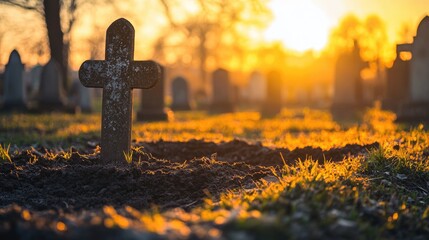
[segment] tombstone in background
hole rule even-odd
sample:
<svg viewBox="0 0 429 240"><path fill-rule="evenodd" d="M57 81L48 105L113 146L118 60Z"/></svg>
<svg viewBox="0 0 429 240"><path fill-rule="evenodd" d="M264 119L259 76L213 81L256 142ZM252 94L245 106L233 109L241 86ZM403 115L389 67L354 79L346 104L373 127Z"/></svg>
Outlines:
<svg viewBox="0 0 429 240"><path fill-rule="evenodd" d="M411 52L412 58L410 61L410 86L409 99L407 103L403 104L398 112L398 120L409 121L416 121L429 120L429 16L425 16L419 25L413 43L407 44L401 44L397 46L399 51Z"/></svg>
<svg viewBox="0 0 429 240"><path fill-rule="evenodd" d="M410 91L410 61L405 61L400 58L400 51L397 50L397 55L392 67L387 70L387 79L386 96L383 102L383 108L390 110L397 111L401 104L405 103L409 99Z"/></svg>
<svg viewBox="0 0 429 240"><path fill-rule="evenodd" d="M416 37L415 35L411 53L412 51L411 68L411 101L416 102L429 103L429 38L429 16L426 16L421 22L418 27Z"/></svg>
<svg viewBox="0 0 429 240"><path fill-rule="evenodd" d="M212 77L212 91L213 89L212 98L212 103L210 109L212 112L219 113L234 112L233 95L233 91L232 87L230 83L229 74L225 69L218 69L213 72Z"/></svg>
<svg viewBox="0 0 429 240"><path fill-rule="evenodd" d="M331 111L334 115L347 117L349 116L353 116L357 110L361 109L363 106L362 93L363 95L362 79L360 73L364 68L368 67L368 63L363 61L360 56L360 48L357 42L355 41L352 52L343 54L338 59L335 68L334 93Z"/></svg>
<svg viewBox="0 0 429 240"><path fill-rule="evenodd" d="M69 104L81 112L86 113L91 113L93 112L92 101L92 93L90 88L88 88L84 87L82 83L77 79L73 81L70 92L69 100Z"/></svg>
<svg viewBox="0 0 429 240"><path fill-rule="evenodd" d="M272 71L268 73L267 79L266 96L267 96L265 101L261 110L261 113L263 117L272 117L280 113L282 106L282 94L283 80L282 75L280 72L276 71Z"/></svg>
<svg viewBox="0 0 429 240"><path fill-rule="evenodd" d="M176 77L172 82L172 95L173 101L171 107L171 109L175 111L177 110L184 111L191 110L189 98L189 87L187 81L182 77Z"/></svg>
<svg viewBox="0 0 429 240"><path fill-rule="evenodd" d="M59 64L55 60L51 58L47 64L42 68L41 75L39 90L38 99L38 106L40 111L62 111L66 110L67 102L64 89L63 84L62 76Z"/></svg>
<svg viewBox="0 0 429 240"><path fill-rule="evenodd" d="M27 110L27 102L25 89L25 85L23 77L24 69L24 64L22 64L20 56L17 50L13 50L10 55L8 63L6 65L4 76L4 100L2 110Z"/></svg>
<svg viewBox="0 0 429 240"><path fill-rule="evenodd" d="M165 95L164 91L165 77L165 70L163 66L161 66L161 77L154 87L150 89L145 90L141 92L141 99L139 111L137 113L137 121L165 121L169 119L168 109L165 108Z"/></svg>
<svg viewBox="0 0 429 240"><path fill-rule="evenodd" d="M267 85L265 77L260 73L255 71L251 73L249 81L247 85L246 92L246 97L249 102L253 104L259 104L264 102L266 98L267 88L266 84Z"/></svg>
<svg viewBox="0 0 429 240"><path fill-rule="evenodd" d="M41 72L42 72L43 67L39 64L35 65L30 71L29 92L28 90L30 100L31 99L36 99L38 95L40 87Z"/></svg>

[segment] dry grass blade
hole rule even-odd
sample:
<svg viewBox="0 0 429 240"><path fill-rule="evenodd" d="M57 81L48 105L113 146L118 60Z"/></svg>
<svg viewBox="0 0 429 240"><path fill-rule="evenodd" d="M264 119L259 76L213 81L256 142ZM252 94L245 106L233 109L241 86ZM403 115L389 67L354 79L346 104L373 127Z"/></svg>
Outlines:
<svg viewBox="0 0 429 240"><path fill-rule="evenodd" d="M12 162L11 158L9 154L10 144L9 144L7 148L3 147L2 143L1 145L0 143L0 156L1 160L6 160L12 163Z"/></svg>

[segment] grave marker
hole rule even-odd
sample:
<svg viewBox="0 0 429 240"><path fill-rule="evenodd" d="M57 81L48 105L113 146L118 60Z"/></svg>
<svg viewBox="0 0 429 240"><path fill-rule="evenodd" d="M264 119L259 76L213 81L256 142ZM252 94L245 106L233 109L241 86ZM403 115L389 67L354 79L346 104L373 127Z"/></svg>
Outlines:
<svg viewBox="0 0 429 240"><path fill-rule="evenodd" d="M80 80L85 87L103 88L102 113L101 146L101 157L103 161L109 162L118 161L124 159L124 154L129 153L131 145L132 103L132 88L152 88L161 77L161 70L159 65L153 61L134 61L134 40L135 32L132 24L125 19L121 18L112 23L107 30L106 35L106 60L87 60L80 66L79 75Z"/></svg>
<svg viewBox="0 0 429 240"><path fill-rule="evenodd" d="M233 95L233 90L230 82L229 75L228 71L220 68L213 72L212 77L213 98L212 100L211 111L219 113L234 112Z"/></svg>
<svg viewBox="0 0 429 240"><path fill-rule="evenodd" d="M40 87L41 75L42 69L43 67L39 64L35 65L30 71L30 75L29 92L29 98L34 99L36 99L38 95Z"/></svg>
<svg viewBox="0 0 429 240"><path fill-rule="evenodd" d="M23 77L24 69L24 64L22 64L20 56L17 50L13 50L10 55L8 63L7 63L4 75L4 99L3 110L27 110L26 101L25 86Z"/></svg>
<svg viewBox="0 0 429 240"><path fill-rule="evenodd" d="M397 55L392 67L387 70L387 77L386 96L383 102L383 108L397 111L399 106L409 100L410 84L410 61L405 61L400 58L400 53L401 52L397 51Z"/></svg>
<svg viewBox="0 0 429 240"><path fill-rule="evenodd" d="M412 57L410 61L410 65L409 94L407 101L403 104L402 104L398 111L398 116L397 120L402 121L419 121L423 120L428 121L429 119L429 46L428 42L429 40L429 16L425 16L418 26L417 31L412 43L404 44L399 44L397 47L398 51L409 52L411 53Z"/></svg>
<svg viewBox="0 0 429 240"><path fill-rule="evenodd" d="M51 58L49 62L44 66L41 72L41 76L39 89L38 100L39 107L41 111L64 111L66 107L67 103L64 90L63 84L63 80L61 72L60 65L55 60Z"/></svg>
<svg viewBox="0 0 429 240"><path fill-rule="evenodd" d="M361 76L361 71L369 66L367 62L363 61L360 55L360 48L356 40L352 52L342 54L338 59L335 68L334 93L333 100L331 108L331 112L335 115L341 118L344 117L353 117L356 111L362 108L364 104L363 99L363 82Z"/></svg>
<svg viewBox="0 0 429 240"><path fill-rule="evenodd" d="M165 109L164 98L165 94L164 93L165 71L163 66L160 66L161 70L161 76L159 80L154 87L148 90L141 92L141 102L139 111L137 113L137 121L164 121L168 120L168 116L166 108Z"/></svg>
<svg viewBox="0 0 429 240"><path fill-rule="evenodd" d="M173 101L171 106L172 110L180 110L184 111L191 110L191 109L189 101L189 87L187 81L182 77L175 77L177 78L173 79L172 86L172 95Z"/></svg>

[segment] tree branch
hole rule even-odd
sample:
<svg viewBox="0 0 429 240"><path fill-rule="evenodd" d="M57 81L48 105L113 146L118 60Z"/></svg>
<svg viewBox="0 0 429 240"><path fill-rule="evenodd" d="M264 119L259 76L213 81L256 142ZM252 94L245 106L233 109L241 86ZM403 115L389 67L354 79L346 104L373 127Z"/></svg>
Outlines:
<svg viewBox="0 0 429 240"><path fill-rule="evenodd" d="M0 0L0 4L3 4L16 7L22 8L22 9L35 11L40 14L43 15L43 10L42 10L40 1L34 1L26 0L22 1L16 0Z"/></svg>
<svg viewBox="0 0 429 240"><path fill-rule="evenodd" d="M172 17L171 11L169 6L167 2L167 0L160 0L160 2L164 9L164 11L169 22L171 26L176 27L177 27L177 26Z"/></svg>

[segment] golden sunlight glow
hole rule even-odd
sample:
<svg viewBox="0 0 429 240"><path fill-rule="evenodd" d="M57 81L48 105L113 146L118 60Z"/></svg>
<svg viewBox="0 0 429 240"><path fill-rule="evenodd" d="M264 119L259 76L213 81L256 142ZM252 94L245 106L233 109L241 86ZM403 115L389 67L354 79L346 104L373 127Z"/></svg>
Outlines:
<svg viewBox="0 0 429 240"><path fill-rule="evenodd" d="M265 32L265 36L267 40L276 41L280 41L288 48L298 51L303 51L311 49L316 50L320 50L325 47L328 37L329 31L328 16L310 0L273 0L270 5L274 16L274 20Z"/></svg>

